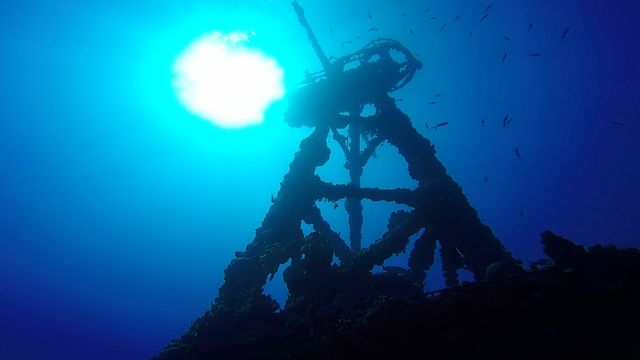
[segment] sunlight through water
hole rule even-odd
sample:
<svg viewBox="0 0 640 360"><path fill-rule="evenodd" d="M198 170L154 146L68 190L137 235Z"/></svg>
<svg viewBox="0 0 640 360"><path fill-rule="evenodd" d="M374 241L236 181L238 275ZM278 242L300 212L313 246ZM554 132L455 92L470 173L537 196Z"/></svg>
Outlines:
<svg viewBox="0 0 640 360"><path fill-rule="evenodd" d="M240 128L261 123L264 118L264 114L270 104L284 96L283 71L274 59L257 50L245 46L254 33L235 32L224 34L220 32L213 32L196 39L176 60L173 68L174 74L173 85L181 102L193 113L223 128Z"/></svg>

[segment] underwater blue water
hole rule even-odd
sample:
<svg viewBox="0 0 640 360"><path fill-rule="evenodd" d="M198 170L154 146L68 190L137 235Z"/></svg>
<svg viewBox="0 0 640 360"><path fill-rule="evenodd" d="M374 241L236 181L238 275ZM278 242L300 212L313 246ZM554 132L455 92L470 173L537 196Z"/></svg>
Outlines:
<svg viewBox="0 0 640 360"><path fill-rule="evenodd" d="M300 142L311 130L290 128L281 121L286 99L272 106L263 125L235 131L221 130L189 113L178 101L171 87L171 63L192 40L209 31L255 30L253 45L276 59L284 69L287 90L303 79L304 70L321 69L288 1L102 0L90 1L0 0L0 359L139 359L152 357L211 305L228 261L252 239ZM611 243L623 246L640 245L640 49L640 3L632 0L589 0L321 1L299 0L328 56L339 56L354 51L374 37L395 37L421 56L424 67L407 87L394 94L418 130L435 144L438 155L481 216L516 257L531 261L542 256L537 235L547 228L584 245ZM390 187L412 185L400 156L387 144L364 174L363 184ZM384 228L392 205L365 203L364 244L371 243ZM342 157L336 155L318 173L327 180L346 181ZM337 231L347 234L343 206L320 205ZM279 282L266 287L280 302L287 295ZM427 289L443 287L436 264ZM450 124L434 131L424 126L447 120ZM494 3L488 18L480 21L488 2ZM505 129L501 121L507 113L514 119ZM406 255L390 260L392 264L406 264ZM522 160L512 151L518 146Z"/></svg>

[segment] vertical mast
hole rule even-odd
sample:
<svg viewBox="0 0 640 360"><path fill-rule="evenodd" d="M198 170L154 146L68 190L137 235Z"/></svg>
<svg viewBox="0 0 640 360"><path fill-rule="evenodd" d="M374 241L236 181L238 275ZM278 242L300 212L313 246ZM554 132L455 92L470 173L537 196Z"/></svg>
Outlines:
<svg viewBox="0 0 640 360"><path fill-rule="evenodd" d="M363 173L363 164L361 160L360 145L361 130L357 122L352 122L349 126L349 137L350 141L349 153L346 155L348 159L350 181L349 185L357 188L361 188L361 177ZM363 217L362 199L354 197L348 197L345 201L345 208L348 214L349 222L349 235L351 251L354 253L360 252L361 248Z"/></svg>
<svg viewBox="0 0 640 360"><path fill-rule="evenodd" d="M361 131L357 124L351 123L349 126L349 142L348 151L345 149L345 155L349 161L349 167L350 185L359 188L361 185L361 179L364 164L361 163L360 144ZM361 199L357 198L346 198L345 206L349 219L349 235L351 251L355 253L361 250L362 231L363 219L363 209ZM304 14L304 9L294 0L292 5L298 17L299 22L305 29L309 39L320 61L327 76L331 76L331 64L326 56L310 26ZM352 114L352 116L357 116L360 114Z"/></svg>
<svg viewBox="0 0 640 360"><path fill-rule="evenodd" d="M305 17L304 13L304 9L295 1L292 1L292 5L298 17L299 22L305 29L307 33L308 37L311 42L316 54L321 62L324 70L328 75L330 68L330 63L319 43L317 39Z"/></svg>

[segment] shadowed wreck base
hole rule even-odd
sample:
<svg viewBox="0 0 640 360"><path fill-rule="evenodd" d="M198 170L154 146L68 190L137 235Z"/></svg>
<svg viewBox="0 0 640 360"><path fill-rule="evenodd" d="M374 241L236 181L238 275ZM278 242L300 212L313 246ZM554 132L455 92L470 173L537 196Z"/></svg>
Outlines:
<svg viewBox="0 0 640 360"><path fill-rule="evenodd" d="M453 358L464 356L516 356L520 358L545 357L630 359L640 356L639 329L640 313L640 250L597 246L587 250L549 232L544 232L541 237L545 252L550 259L533 265L531 270L522 273L502 272L499 268L490 269L484 281L465 284L438 292L424 294L401 274L385 273L374 275L361 274L359 291L344 291L350 275L339 272L329 257L329 241L316 234L306 238L304 269L313 268L313 272L304 272L284 310L266 318L215 318L210 311L196 321L189 332L166 348L156 359L320 359ZM264 296L265 306L274 301Z"/></svg>

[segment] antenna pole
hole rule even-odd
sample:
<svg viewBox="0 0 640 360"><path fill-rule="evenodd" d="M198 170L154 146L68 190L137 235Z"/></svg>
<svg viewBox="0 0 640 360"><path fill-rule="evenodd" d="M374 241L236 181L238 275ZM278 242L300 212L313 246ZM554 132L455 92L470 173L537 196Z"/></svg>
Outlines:
<svg viewBox="0 0 640 360"><path fill-rule="evenodd" d="M305 29L307 33L308 37L311 42L316 54L320 60L325 71L328 75L330 68L330 63L319 43L317 39L305 17L304 13L304 9L295 1L292 1L292 5L298 17L299 22Z"/></svg>

